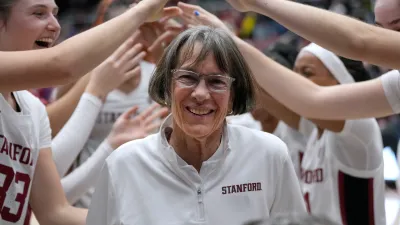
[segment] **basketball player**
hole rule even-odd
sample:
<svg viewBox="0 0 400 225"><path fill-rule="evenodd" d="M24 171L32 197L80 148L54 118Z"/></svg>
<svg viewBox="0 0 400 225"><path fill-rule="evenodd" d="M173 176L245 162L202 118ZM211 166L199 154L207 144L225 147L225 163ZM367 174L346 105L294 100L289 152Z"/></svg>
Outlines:
<svg viewBox="0 0 400 225"><path fill-rule="evenodd" d="M264 71L268 66L270 72L256 78L260 85L279 101L303 116L311 118L332 119L364 118L369 117L381 117L400 112L400 75L396 73L366 82L362 82L357 84L343 85L331 87L320 87L293 73L287 73L283 67L277 66L255 49L247 45L247 59ZM400 47L399 42L400 34L364 23L335 13L291 1L273 0L226 0L240 11L254 11L272 18L289 29L318 44L346 57L365 61L378 65L391 68L400 68ZM384 26L391 22L393 26L397 28L397 16L392 14L394 16L392 21L379 21L383 17L378 16L378 23ZM287 92L281 93L282 88ZM287 82L279 82L283 79ZM297 88L293 89L294 84Z"/></svg>
<svg viewBox="0 0 400 225"><path fill-rule="evenodd" d="M10 58L0 60L3 65L5 61L20 69L10 69L10 65L5 65L1 72L16 76L1 76L1 87L7 87L1 88L0 103L0 137L1 141L0 166L3 179L0 190L0 206L1 224L23 224L28 221L27 211L29 202L40 224L85 224L86 211L69 206L66 200L52 159L51 146L51 138L48 118L43 104L35 97L26 91L7 92L16 88L20 88L29 84L44 84L43 75L39 76L39 72L49 73L60 66L51 66L52 62L44 55L39 56L50 61L43 61L39 59L32 61L25 61L25 66L14 56L21 55L16 53L4 54ZM1 36L0 49L6 51L21 49L16 48L21 42L26 43L31 40L30 44L23 48L42 48L47 42L47 47L51 46L52 42L58 35L60 29L55 16L57 8L53 0L41 0L40 2L31 0L1 1ZM132 13L136 11L139 25L141 13L148 14L158 10L160 2L148 0L138 6ZM19 34L21 26L32 29L32 33ZM74 48L63 51L72 51L77 47L89 50L82 43L70 46ZM86 65L75 71L80 73L91 66ZM97 47L105 53L113 44L106 47ZM29 64L36 61L42 65L37 67ZM87 59L90 63L95 63L97 57L93 56L95 60ZM22 70L26 75L26 79L21 79ZM98 32L89 32L88 38ZM78 51L78 56L74 55L74 59L82 57ZM26 53L29 58L36 54ZM46 54L46 50L39 53ZM92 56L86 52L85 56ZM40 44L36 41L46 42ZM32 81L38 78L38 82ZM20 86L17 81L23 83ZM43 66L50 68L46 70ZM55 81L50 79L50 83Z"/></svg>
<svg viewBox="0 0 400 225"><path fill-rule="evenodd" d="M97 28L89 30L66 41L54 48L44 50L29 52L11 52L19 49L8 49L7 52L0 52L0 92L9 92L15 90L52 86L70 82L75 80L88 72L105 59L124 41L145 21L153 21L157 19L161 16L173 16L180 13L176 7L162 9L168 0L143 0L136 6L131 8L127 12L111 21ZM0 12L3 18L7 14L15 3L22 4L17 0L4 0L0 2ZM2 18L0 26L3 30L6 24L11 24Z"/></svg>
<svg viewBox="0 0 400 225"><path fill-rule="evenodd" d="M95 186L90 182L80 177L87 177L86 166L82 170L81 168L92 155L99 151L102 157L94 157L98 162L91 165L101 165L108 154L103 154L108 151L101 150L102 143L109 134L114 124L121 114L122 114L133 105L139 106L135 116L143 112L147 109L154 103L148 95L148 87L151 76L155 69L155 65L147 61L140 61L140 70L138 74L122 83L109 93L104 99L101 109L87 119L91 122L90 131L85 133L74 145L75 152L62 151L61 157L57 157L56 163L57 167L60 163L62 171L59 171L60 175L63 176L71 164L69 159L75 159L75 155L79 154L72 167L74 175L83 173L82 175L78 175L79 181L67 177L62 179L62 183L69 190L65 190L68 200L77 206L85 208L89 208L93 187L83 196L81 191L89 188L82 188ZM126 10L129 5L124 5L118 1L114 1L104 16L105 20L110 19L117 14ZM109 68L100 66L95 69L96 73L106 73L111 76L116 72ZM145 41L143 36L147 31L141 31L138 40L143 46L148 43L155 48L149 37ZM146 55L154 59L159 58L153 52L149 51ZM78 149L82 141L87 143ZM77 197L82 197L76 203ZM64 180L68 181L69 184L65 184ZM91 120L97 117L97 120ZM95 170L88 171L97 172ZM84 127L89 129L89 126Z"/></svg>

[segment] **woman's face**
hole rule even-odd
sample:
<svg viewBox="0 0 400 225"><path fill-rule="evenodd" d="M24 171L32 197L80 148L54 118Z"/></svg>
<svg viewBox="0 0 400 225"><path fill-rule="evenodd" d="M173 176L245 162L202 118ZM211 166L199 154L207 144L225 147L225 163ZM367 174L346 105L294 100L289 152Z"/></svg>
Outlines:
<svg viewBox="0 0 400 225"><path fill-rule="evenodd" d="M231 92L229 87L226 91L220 92L215 92L211 91L206 83L205 79L201 79L197 86L191 87L189 88L182 85L179 80L175 79L175 73L172 84L172 102L171 107L175 125L176 125L186 134L196 139L203 139L217 132L221 131L226 116L230 109ZM182 69L192 71L205 77L212 75L224 75L217 65L213 54L211 53L200 63L194 68L190 66L197 57L202 47L199 43L195 45L193 52L192 57L184 62L181 67L175 69Z"/></svg>
<svg viewBox="0 0 400 225"><path fill-rule="evenodd" d="M301 52L298 56L295 62L294 69L295 72L300 74L307 78L316 84L322 86L329 86L336 85L338 84L337 80L333 77L329 71L320 60L316 56L311 53L307 52Z"/></svg>
<svg viewBox="0 0 400 225"><path fill-rule="evenodd" d="M57 20L56 16L58 12L58 8L54 1L55 0L18 0L11 10L8 19L5 21L0 21L0 50L5 51L15 51L39 49L52 47L59 36L60 32L60 26Z"/></svg>

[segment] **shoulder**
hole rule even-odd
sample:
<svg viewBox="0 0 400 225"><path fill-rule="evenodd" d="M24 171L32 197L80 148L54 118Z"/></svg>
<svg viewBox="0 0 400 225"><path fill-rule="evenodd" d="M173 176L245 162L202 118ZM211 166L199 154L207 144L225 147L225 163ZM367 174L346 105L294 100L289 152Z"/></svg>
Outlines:
<svg viewBox="0 0 400 225"><path fill-rule="evenodd" d="M115 150L110 155L107 159L107 163L110 165L122 165L126 162L133 163L145 160L145 161L152 160L149 158L154 158L158 157L157 151L159 147L160 143L160 133L156 133L148 136L142 139L133 140L122 145Z"/></svg>
<svg viewBox="0 0 400 225"><path fill-rule="evenodd" d="M229 143L230 147L235 148L241 151L251 151L252 153L265 154L270 156L273 155L281 157L288 157L288 152L286 144L279 138L272 134L238 125L228 124L229 139Z"/></svg>
<svg viewBox="0 0 400 225"><path fill-rule="evenodd" d="M349 135L352 136L356 136L360 138L370 137L373 136L377 136L375 135L381 136L381 132L378 124L375 118L366 118L366 119L348 120L346 120L344 127L342 131L340 134L345 137Z"/></svg>
<svg viewBox="0 0 400 225"><path fill-rule="evenodd" d="M43 116L44 113L47 117L47 114L45 105L41 102L39 98L35 96L31 93L28 91L16 91L18 92L14 92L22 102L22 104L26 104L25 105L29 111L33 116Z"/></svg>

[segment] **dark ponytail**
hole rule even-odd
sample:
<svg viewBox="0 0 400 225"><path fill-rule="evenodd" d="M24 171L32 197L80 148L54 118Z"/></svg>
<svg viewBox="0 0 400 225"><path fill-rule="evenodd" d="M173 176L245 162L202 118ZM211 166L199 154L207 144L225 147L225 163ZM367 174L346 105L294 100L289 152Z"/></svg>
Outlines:
<svg viewBox="0 0 400 225"><path fill-rule="evenodd" d="M369 73L364 66L363 62L349 59L347 58L341 57L339 56L340 59L343 63L348 71L352 76L356 82L360 82L369 80L371 77Z"/></svg>

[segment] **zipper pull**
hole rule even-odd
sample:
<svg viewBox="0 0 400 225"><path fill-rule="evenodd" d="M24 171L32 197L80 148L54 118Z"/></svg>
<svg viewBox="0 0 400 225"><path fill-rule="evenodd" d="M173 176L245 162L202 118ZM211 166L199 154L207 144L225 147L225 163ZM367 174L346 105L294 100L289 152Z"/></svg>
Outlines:
<svg viewBox="0 0 400 225"><path fill-rule="evenodd" d="M200 188L197 190L198 202L201 203L202 203L202 192Z"/></svg>

